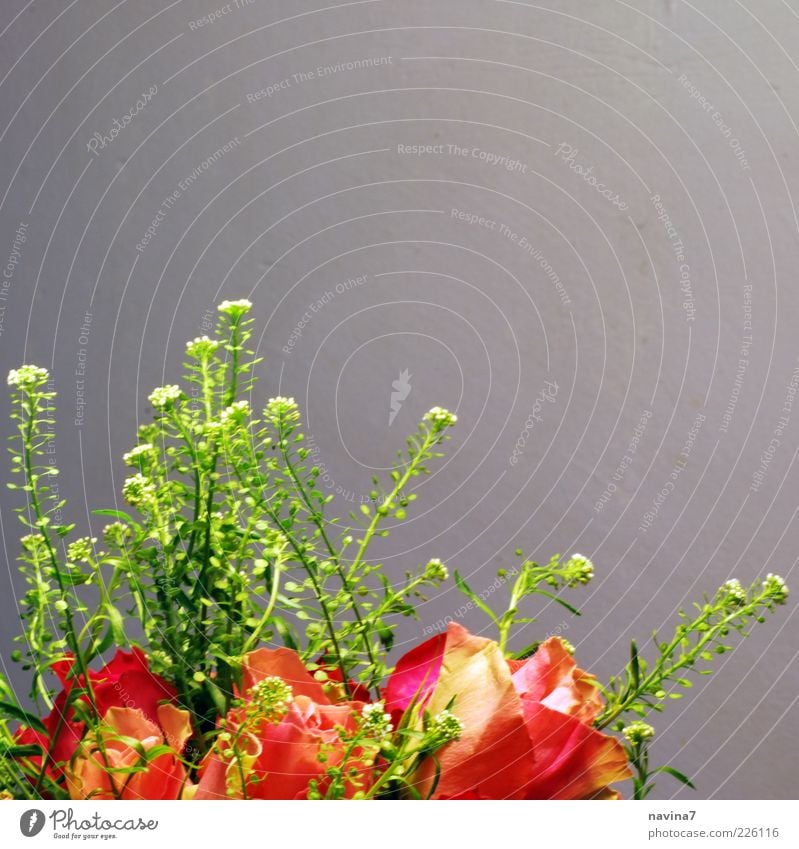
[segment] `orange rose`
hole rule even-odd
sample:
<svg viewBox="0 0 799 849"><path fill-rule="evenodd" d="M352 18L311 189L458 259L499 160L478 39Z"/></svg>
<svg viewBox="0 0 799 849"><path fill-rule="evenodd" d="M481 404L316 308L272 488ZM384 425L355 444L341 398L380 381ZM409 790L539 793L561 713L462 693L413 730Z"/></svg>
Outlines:
<svg viewBox="0 0 799 849"><path fill-rule="evenodd" d="M323 796L328 783L327 768L355 769L360 779L347 782L347 797L371 784L371 772L360 763L356 752L344 763L346 745L341 735L353 734L357 729L356 717L365 704L352 700L333 705L322 686L309 673L296 653L287 649L259 649L246 656L243 670L242 705L230 711L225 724L226 744L235 754L226 753L224 745L218 745L203 764L200 781L193 799L251 798L258 799L305 799L314 780ZM290 687L277 711L274 699L281 683Z"/></svg>
<svg viewBox="0 0 799 849"><path fill-rule="evenodd" d="M440 713L454 700L451 710L465 725L461 738L444 746L437 754L441 772L433 798L456 798L575 799L618 795L607 786L630 777L625 751L618 741L595 730L591 724L602 706L595 680L578 668L558 637L547 640L530 659L520 662L507 661L496 642L471 635L462 627L451 622L447 631L409 652L400 660L386 688L386 708L396 715L404 712L415 699L432 714ZM435 764L427 758L413 777L418 790L426 796L434 780Z"/></svg>
<svg viewBox="0 0 799 849"><path fill-rule="evenodd" d="M156 708L157 724L146 717L140 709L115 707L109 708L99 729L85 737L65 770L68 790L72 799L176 800L180 798L188 775L179 757L192 732L189 713L170 704L163 704Z"/></svg>

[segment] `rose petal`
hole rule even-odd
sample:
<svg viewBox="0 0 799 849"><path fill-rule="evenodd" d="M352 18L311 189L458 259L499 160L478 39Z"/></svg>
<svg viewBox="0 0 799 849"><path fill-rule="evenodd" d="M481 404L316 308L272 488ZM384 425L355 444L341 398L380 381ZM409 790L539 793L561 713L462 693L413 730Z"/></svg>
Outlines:
<svg viewBox="0 0 799 849"><path fill-rule="evenodd" d="M631 775L625 751L618 741L600 732L573 716L569 716L539 703L527 701L524 705L527 727L534 747L535 759L533 776L525 789L525 799L583 799L603 791L610 784L627 779Z"/></svg>
<svg viewBox="0 0 799 849"><path fill-rule="evenodd" d="M261 648L245 656L243 668L243 685L245 694L253 686L267 677L278 677L290 684L295 696L303 695L320 704L330 704L329 700L321 686L306 669L298 655L293 651L285 648L271 649Z"/></svg>
<svg viewBox="0 0 799 849"><path fill-rule="evenodd" d="M513 683L522 699L542 703L559 712L576 716L585 722L592 722L602 709L603 704L595 679L578 667L560 639L553 636L540 645L536 653L513 672Z"/></svg>
<svg viewBox="0 0 799 849"><path fill-rule="evenodd" d="M436 755L442 773L433 798L455 798L471 791L483 798L516 798L521 794L532 774L533 751L527 731L521 700L517 694L504 656L496 642L473 636L460 626L450 623L446 636L446 646L437 683L426 708L433 716L454 702L451 711L465 723L461 738L444 746ZM428 757L414 780L418 791L424 796L430 792L436 769L434 760Z"/></svg>
<svg viewBox="0 0 799 849"><path fill-rule="evenodd" d="M398 662L389 680L384 692L386 709L393 714L404 712L414 700L424 707L436 685L440 672L449 632L439 634L405 654ZM449 625L454 629L460 626Z"/></svg>

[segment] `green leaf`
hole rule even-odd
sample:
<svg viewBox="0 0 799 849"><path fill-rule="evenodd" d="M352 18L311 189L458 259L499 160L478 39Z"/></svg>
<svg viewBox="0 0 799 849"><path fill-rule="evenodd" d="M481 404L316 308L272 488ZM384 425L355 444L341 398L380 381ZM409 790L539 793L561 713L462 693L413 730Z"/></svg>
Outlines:
<svg viewBox="0 0 799 849"><path fill-rule="evenodd" d="M532 593L545 596L545 597L549 598L562 606L574 615L581 616L581 612L558 596L539 588L533 589Z"/></svg>
<svg viewBox="0 0 799 849"><path fill-rule="evenodd" d="M640 684L640 669L639 656L636 642L632 639L631 644L631 654L630 669L633 687L634 691L638 689Z"/></svg>
<svg viewBox="0 0 799 849"><path fill-rule="evenodd" d="M2 753L5 757L13 759L29 757L38 757L43 754L42 747L35 744L27 745L16 745L3 748Z"/></svg>
<svg viewBox="0 0 799 849"><path fill-rule="evenodd" d="M106 516L126 521L134 525L137 524L131 516L123 511L115 509L97 509L92 511L93 515Z"/></svg>
<svg viewBox="0 0 799 849"><path fill-rule="evenodd" d="M220 716L225 716L227 712L227 704L223 691L210 679L206 678L203 683L204 688L211 698L217 711Z"/></svg>
<svg viewBox="0 0 799 849"><path fill-rule="evenodd" d="M686 776L672 767L668 766L662 766L652 770L652 774L659 773L664 773L670 775L681 783L695 790L696 788L692 781Z"/></svg>
<svg viewBox="0 0 799 849"><path fill-rule="evenodd" d="M499 624L498 620L493 612L471 589L462 577L457 570L454 573L454 577L457 588L465 595L484 613L496 624Z"/></svg>
<svg viewBox="0 0 799 849"><path fill-rule="evenodd" d="M517 660L524 660L532 656L538 649L540 645L540 641L535 641L519 651L512 653L512 659Z"/></svg>
<svg viewBox="0 0 799 849"><path fill-rule="evenodd" d="M18 706L7 702L0 702L0 713L17 720L34 730L46 735L49 733L40 719L22 709Z"/></svg>

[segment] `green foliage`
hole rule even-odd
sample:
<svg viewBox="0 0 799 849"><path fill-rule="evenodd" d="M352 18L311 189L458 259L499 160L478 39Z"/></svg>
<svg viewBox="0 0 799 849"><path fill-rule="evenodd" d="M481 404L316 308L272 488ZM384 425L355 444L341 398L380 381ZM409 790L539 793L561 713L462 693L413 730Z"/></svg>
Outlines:
<svg viewBox="0 0 799 849"><path fill-rule="evenodd" d="M134 623L153 670L177 686L179 704L191 712L196 733L189 770L212 748L233 765L231 794L246 796L255 778L246 738L255 725L280 721L291 700L284 681L268 679L241 699L241 658L262 644L280 642L299 652L307 668L332 692L351 697L356 683L377 693L390 669L387 659L399 618L416 616L416 603L449 577L447 567L435 557L393 584L371 556L373 542L388 535L387 520L403 521L416 499L413 486L439 456L456 417L437 406L425 415L385 479L374 477L368 500L344 522L326 515L332 497L320 488L321 469L312 463L294 398L273 397L259 414L250 407L258 359L248 346L252 333L249 300L222 302L215 338L201 337L186 344L185 384L157 387L149 396L153 419L139 428L135 446L123 457L132 470L121 490L130 510L97 510L107 521L101 537L73 537L74 526L61 521L65 505L53 483L54 394L46 369L25 365L9 373L14 429L10 451L14 480L8 485L25 496L17 515L25 528L19 559L27 589L22 600L23 633L13 657L32 675L31 697L42 712L51 711L58 687L50 667L70 653L74 661L54 740L69 716L85 724L86 740L113 776L104 741L111 739L99 716L88 670L93 661L111 649L133 644L126 623ZM709 674L706 663L729 650L732 631L746 637L749 626L786 600L789 591L777 575L746 588L730 580L690 616L682 611L673 640L655 643L655 659L647 662L633 642L628 666L603 689L608 703L594 725L620 732L635 774L634 797L646 798L657 774L668 774L691 787L690 781L671 767L650 768L647 725L622 722L627 712L643 717L691 685L690 673ZM309 793L319 798L420 796L411 779L426 758L434 767L431 795L438 779L438 750L461 734L460 721L447 709L434 717L414 702L394 729L380 701L354 717L354 730L339 729L338 757ZM455 572L456 586L496 626L500 648L516 660L535 653L538 642L512 654L507 647L519 628L536 621L522 608L536 595L580 614L560 593L590 582L594 567L586 557L575 555L540 565L530 560L500 578L511 583L507 609L500 615ZM19 740L15 726L26 725L34 739L47 729L22 707L0 674L0 796L66 798L63 780L51 771L53 749ZM378 763L377 779L367 787L361 775ZM126 773L130 776L144 768L152 750ZM124 775L112 784L117 797L126 783ZM241 718L234 726L225 724L231 714Z"/></svg>
<svg viewBox="0 0 799 849"><path fill-rule="evenodd" d="M640 721L636 721L627 726L619 721L616 730L620 731L624 740L623 745L631 766L634 770L633 783L633 800L645 800L655 788L654 776L661 774L668 775L689 788L696 789L690 779L677 770L670 766L650 767L649 745L655 733L654 729L649 725Z"/></svg>
<svg viewBox="0 0 799 849"><path fill-rule="evenodd" d="M470 588L464 579L456 571L455 576L456 587L479 609L488 616L497 629L500 648L506 651L514 626L531 624L536 621L533 617L520 615L520 607L523 601L533 596L540 596L552 600L575 615L580 615L579 611L555 593L561 590L589 583L593 575L593 565L590 560L579 554L574 554L564 562L559 555L554 555L547 565L542 566L526 559L514 573L516 579L511 588L508 606L504 614L496 615L488 604ZM516 655L524 658L537 648L536 643ZM502 580L510 576L505 570L500 570L499 576Z"/></svg>
<svg viewBox="0 0 799 849"><path fill-rule="evenodd" d="M54 396L46 370L26 365L9 375L16 431L11 450L13 469L23 480L11 487L25 492L27 503L18 513L30 532L23 538L20 562L29 588L23 602L25 629L16 657L33 676L33 697L49 711L56 691L48 668L68 651L76 657L74 674L83 676L94 658L111 649L132 644L125 623L137 622L153 670L178 686L180 704L191 711L198 729L197 749L204 754L217 717L230 710L242 656L264 643L279 641L299 650L322 681L333 666L347 694L353 680L375 689L387 672L385 657L398 617L412 616L425 586L436 586L447 577L446 568L437 560L393 586L367 556L371 542L386 535L385 518L401 519L417 496L408 489L436 457L456 417L441 408L432 409L409 438L385 484L375 477L370 499L347 527L324 514L332 496L320 492L318 467L309 465L297 405L291 398L272 398L258 417L249 404L258 360L248 346L252 331L248 300L221 303L215 338L201 337L186 344L185 384L157 387L149 396L153 419L139 428L135 446L123 457L132 470L121 489L130 511L100 510L96 514L109 519L101 538L69 539L73 526L56 523L66 505L47 484L57 474L48 450L54 435ZM88 587L93 588L91 610L85 599Z"/></svg>
<svg viewBox="0 0 799 849"><path fill-rule="evenodd" d="M764 613L771 612L787 599L788 591L782 579L770 573L763 581L755 582L747 590L735 579L726 582L711 600L707 596L702 604L694 603L695 615L690 617L683 609L679 611L680 622L671 641L660 641L656 632L652 638L656 653L655 661L649 662L642 657L635 641L631 646L631 658L622 674L611 678L604 692L608 703L596 723L598 728L604 728L629 711L643 718L651 711L662 711L664 700L683 698L681 690L692 687L691 674L707 675L713 672L706 666L716 657L732 650L729 639L734 632L743 637L748 636L750 626L755 622L764 622Z"/></svg>

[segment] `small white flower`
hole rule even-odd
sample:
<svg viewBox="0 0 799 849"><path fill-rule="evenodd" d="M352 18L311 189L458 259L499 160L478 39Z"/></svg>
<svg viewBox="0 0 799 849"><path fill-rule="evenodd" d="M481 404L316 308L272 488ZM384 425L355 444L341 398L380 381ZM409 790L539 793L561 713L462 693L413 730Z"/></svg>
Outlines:
<svg viewBox="0 0 799 849"><path fill-rule="evenodd" d="M33 365L23 365L16 369L12 369L9 373L7 379L8 386L13 386L25 390L30 390L38 387L46 383L49 378L49 372L45 368Z"/></svg>
<svg viewBox="0 0 799 849"><path fill-rule="evenodd" d="M623 735L632 745L639 745L646 740L652 739L655 735L655 729L650 725L641 721L635 721L621 730Z"/></svg>
<svg viewBox="0 0 799 849"><path fill-rule="evenodd" d="M574 587L580 584L588 584L594 576L594 567L592 561L583 555L575 553L569 559L566 564L566 581L568 586Z"/></svg>
<svg viewBox="0 0 799 849"><path fill-rule="evenodd" d="M130 527L122 522L114 522L107 525L103 528L103 537L105 544L113 547L120 548L124 546L126 539L132 535Z"/></svg>
<svg viewBox="0 0 799 849"><path fill-rule="evenodd" d="M149 396L148 400L155 409L164 410L169 408L182 397L182 391L180 387L176 385L165 385L167 386L158 387L153 390Z"/></svg>
<svg viewBox="0 0 799 849"><path fill-rule="evenodd" d="M235 319L239 318L248 312L252 307L252 302L247 299L241 299L237 300L224 300L218 307L218 311Z"/></svg>
<svg viewBox="0 0 799 849"><path fill-rule="evenodd" d="M293 689L286 681L276 676L269 676L256 683L248 692L250 699L250 711L254 714L271 722L279 722L286 713L294 699Z"/></svg>
<svg viewBox="0 0 799 849"><path fill-rule="evenodd" d="M154 450L154 446L149 443L141 443L123 455L123 459L128 465L137 466L141 459L152 453Z"/></svg>
<svg viewBox="0 0 799 849"><path fill-rule="evenodd" d="M769 572L763 582L764 591L766 591L776 603L781 604L785 602L789 594L789 589L781 576Z"/></svg>
<svg viewBox="0 0 799 849"><path fill-rule="evenodd" d="M362 720L362 728L371 738L381 741L390 735L393 730L393 726L391 720L391 715L385 711L384 703L381 701L364 705L361 712Z"/></svg>
<svg viewBox="0 0 799 849"><path fill-rule="evenodd" d="M431 581L438 582L443 582L447 580L449 576L449 573L447 568L439 558L432 558L428 563L425 570L425 578Z"/></svg>
<svg viewBox="0 0 799 849"><path fill-rule="evenodd" d="M447 743L460 738L465 727L463 722L449 710L443 710L433 718L430 730L430 732L433 737L435 745L442 746Z"/></svg>
<svg viewBox="0 0 799 849"><path fill-rule="evenodd" d="M240 423L251 414L250 404L246 400L242 400L234 403L223 410L220 415L220 419L223 424L234 423Z"/></svg>
<svg viewBox="0 0 799 849"><path fill-rule="evenodd" d="M738 579L733 578L725 582L720 589L719 593L727 604L736 607L741 606L747 602L747 594L745 590Z"/></svg>
<svg viewBox="0 0 799 849"><path fill-rule="evenodd" d="M76 540L69 544L67 548L67 559L72 562L84 562L88 561L92 554L94 546L97 542L97 538L89 537L84 537Z"/></svg>
<svg viewBox="0 0 799 849"><path fill-rule="evenodd" d="M39 533L31 533L23 536L20 540L22 547L31 554L36 555L40 555L44 553L46 545L45 537Z"/></svg>
<svg viewBox="0 0 799 849"><path fill-rule="evenodd" d="M156 488L152 481L138 473L125 480L122 490L124 498L133 506L146 508L152 504L156 495Z"/></svg>
<svg viewBox="0 0 799 849"><path fill-rule="evenodd" d="M437 406L429 410L423 417L424 421L428 422L436 428L440 430L453 426L457 421L457 416L444 408Z"/></svg>
<svg viewBox="0 0 799 849"><path fill-rule="evenodd" d="M206 335L196 338L186 343L186 351L187 355L196 359L204 359L216 352L219 348L221 343L219 341L211 339Z"/></svg>
<svg viewBox="0 0 799 849"><path fill-rule="evenodd" d="M276 427L281 424L292 424L298 422L300 417L298 405L293 397L277 396L268 400L264 413L266 420Z"/></svg>

